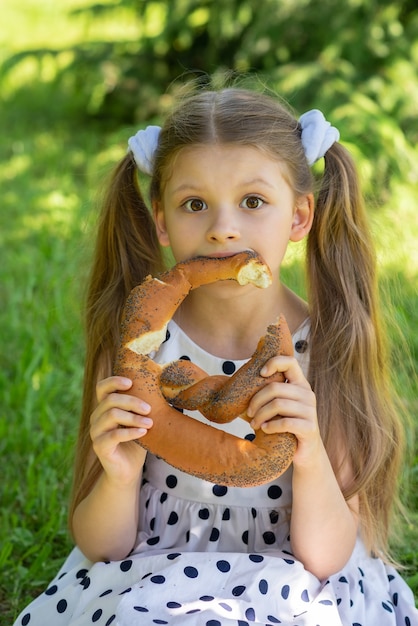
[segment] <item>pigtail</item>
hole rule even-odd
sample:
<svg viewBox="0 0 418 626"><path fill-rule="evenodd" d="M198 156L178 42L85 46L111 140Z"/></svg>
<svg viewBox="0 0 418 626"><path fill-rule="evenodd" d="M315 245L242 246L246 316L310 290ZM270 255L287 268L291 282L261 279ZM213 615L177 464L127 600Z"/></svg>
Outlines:
<svg viewBox="0 0 418 626"><path fill-rule="evenodd" d="M104 201L104 209L99 223L95 255L87 298L86 318L87 328L87 339L96 334L96 339L92 342L101 353L108 354L112 359L118 344L119 323L122 309L129 292L149 274L161 270L163 262L154 224L151 214L143 199L138 183L136 167L130 153L116 168Z"/></svg>
<svg viewBox="0 0 418 626"><path fill-rule="evenodd" d="M98 380L111 375L111 368L119 341L119 327L123 306L130 291L148 275L161 271L163 267L163 260L152 216L142 197L139 187L136 166L129 153L116 168L104 199L102 213L99 223L95 250L86 301L86 355L82 412L76 452L72 502L70 509L70 521L78 503L86 497L102 470L96 458L91 468L90 416L95 404L95 386Z"/></svg>
<svg viewBox="0 0 418 626"><path fill-rule="evenodd" d="M343 486L345 498L358 492L360 499L360 511L365 544L381 557L387 555L388 531L401 457L402 432L391 399L387 353L378 312L378 293L374 249L367 222L354 163L346 150L339 144L335 144L325 156L325 169L322 184L318 195L316 213L307 244L307 260L309 299L311 310L310 380L318 401L318 414L323 440L337 475L341 474L343 465L348 462L353 474L353 484ZM348 457L342 460L334 441L344 442Z"/></svg>

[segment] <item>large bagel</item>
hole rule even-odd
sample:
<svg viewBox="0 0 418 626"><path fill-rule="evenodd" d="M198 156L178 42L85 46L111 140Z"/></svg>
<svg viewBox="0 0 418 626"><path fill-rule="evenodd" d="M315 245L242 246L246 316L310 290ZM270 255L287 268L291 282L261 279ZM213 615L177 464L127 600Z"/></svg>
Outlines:
<svg viewBox="0 0 418 626"><path fill-rule="evenodd" d="M220 258L199 257L177 265L155 278L148 277L142 284L133 289L125 305L121 328L121 341L113 372L131 379L134 385L128 392L148 402L152 406L151 415L154 425L138 443L176 468L216 484L231 486L248 487L266 483L281 475L291 463L296 447L296 438L290 433L267 435L258 429L253 441L241 439L186 416L174 408L198 410L210 420L219 423L227 422L239 416L246 419L246 408L254 393L273 380L284 381L281 373L269 378L260 377L259 371L267 360L277 354L293 355L292 340L284 318L280 318L277 324L269 326L265 336L261 338L251 359L232 376L207 376L205 372L189 361L178 361L165 365L156 364L147 354L159 348L166 336L167 325L177 308L192 289L220 280L234 279L241 285L251 283L259 287L267 287L271 282L271 271L254 251L246 251L230 257Z"/></svg>

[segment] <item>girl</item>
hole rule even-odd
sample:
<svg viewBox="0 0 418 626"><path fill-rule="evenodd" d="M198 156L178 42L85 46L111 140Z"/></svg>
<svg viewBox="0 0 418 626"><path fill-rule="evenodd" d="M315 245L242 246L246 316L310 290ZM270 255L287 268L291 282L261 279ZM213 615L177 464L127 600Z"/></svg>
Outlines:
<svg viewBox="0 0 418 626"><path fill-rule="evenodd" d="M132 626L158 624L205 625L284 624L288 626L417 626L418 616L411 591L389 563L387 542L402 451L402 430L389 396L387 365L377 313L374 258L352 159L338 141L338 132L315 110L297 120L272 97L232 88L195 94L178 106L161 129L152 126L129 140L129 151L116 170L103 208L89 293L87 315L88 342L84 399L70 520L76 547L46 591L20 614L16 625ZM151 406L128 393L132 381L112 375L112 364L117 348L121 310L131 288L164 266L161 248L169 246L176 262L200 255L221 257L252 248L266 260L276 280L265 290L226 281L199 288L188 296L170 323L166 340L154 358L162 364L186 356L210 374L231 373L248 359L268 324L284 313L293 336L296 357L277 356L268 362L262 374L284 373L287 383L270 383L254 396L248 408L252 429L240 419L221 428L250 439L258 428L268 433L293 432L298 441L292 467L274 482L253 488L222 487L182 473L134 443L152 428ZM308 305L282 283L279 270L289 241L298 242L307 237ZM314 208L314 183L309 166L325 155L325 168ZM136 168L151 175L151 212L143 200Z"/></svg>

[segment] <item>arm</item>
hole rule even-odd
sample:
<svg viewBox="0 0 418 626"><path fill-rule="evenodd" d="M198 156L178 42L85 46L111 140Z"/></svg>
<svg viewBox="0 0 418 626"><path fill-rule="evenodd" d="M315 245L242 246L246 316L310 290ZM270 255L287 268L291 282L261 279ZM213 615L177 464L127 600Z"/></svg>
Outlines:
<svg viewBox="0 0 418 626"><path fill-rule="evenodd" d="M94 561L103 560L119 560L127 556L134 546L137 534L139 494L142 475L142 470L146 454L145 450L133 441L145 434L152 424L146 416L150 409L149 405L132 396L115 393L119 391L126 391L132 385L130 380L119 377L110 377L97 384L97 408L92 412L90 433L92 441L91 464L96 455L103 467L103 471L89 494L76 508L73 519L73 529L75 541L85 556Z"/></svg>
<svg viewBox="0 0 418 626"><path fill-rule="evenodd" d="M356 495L346 503L321 440L316 455L312 456L311 461L300 465L295 463L293 471L293 498L290 534L292 549L296 557L304 563L305 567L320 579L325 579L342 568L350 557L356 541L358 526L358 499Z"/></svg>
<svg viewBox="0 0 418 626"><path fill-rule="evenodd" d="M267 433L292 432L297 438L298 444L293 463L293 498L290 531L292 551L308 570L320 579L324 579L341 569L350 557L355 544L358 526L358 500L356 496L346 503L321 439L317 419L315 397L296 360L291 357L275 357L268 362L263 375L268 376L277 371L284 372L288 383L272 383L256 394L251 401L248 414L253 418L253 428L261 428ZM345 474L348 478L349 468L345 468Z"/></svg>

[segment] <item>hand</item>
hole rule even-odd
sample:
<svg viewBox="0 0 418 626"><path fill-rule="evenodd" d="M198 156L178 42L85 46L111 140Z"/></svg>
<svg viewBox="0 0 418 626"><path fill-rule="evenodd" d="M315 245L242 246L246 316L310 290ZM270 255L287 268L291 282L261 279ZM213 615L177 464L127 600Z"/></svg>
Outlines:
<svg viewBox="0 0 418 626"><path fill-rule="evenodd" d="M260 428L267 434L290 432L296 436L298 443L293 462L295 464L302 464L312 458L322 446L322 442L319 431L316 409L316 398L297 361L294 357L278 356L269 360L260 372L263 377L268 377L279 371L284 374L286 382L272 382L256 393L251 400L247 412L248 417L252 418L251 425L255 430Z"/></svg>
<svg viewBox="0 0 418 626"><path fill-rule="evenodd" d="M123 377L113 376L100 381L96 386L97 406L90 417L90 434L94 451L99 459L109 479L121 485L126 485L138 480L145 460L146 451L134 441L144 436L152 425L152 420L147 417L151 409L147 403L133 396L118 392L127 391L132 385L132 381Z"/></svg>

